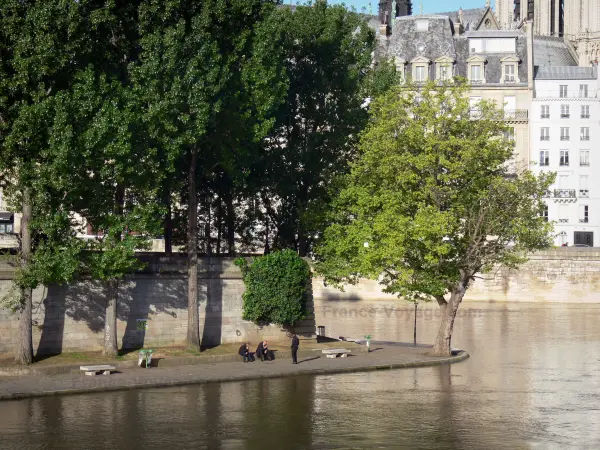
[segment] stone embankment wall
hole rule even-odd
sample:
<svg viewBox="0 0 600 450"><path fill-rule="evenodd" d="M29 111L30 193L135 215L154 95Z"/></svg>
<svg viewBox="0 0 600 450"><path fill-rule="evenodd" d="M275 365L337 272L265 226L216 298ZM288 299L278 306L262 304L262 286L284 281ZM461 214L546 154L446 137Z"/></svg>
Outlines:
<svg viewBox="0 0 600 450"><path fill-rule="evenodd" d="M528 262L515 270L499 268L489 273L483 274L470 287L465 297L465 301L513 301L536 302L574 302L600 303L600 248L587 248L561 247L530 255ZM382 287L374 280L362 280L360 284L353 286L347 286L343 292L323 284L323 280L318 278L313 281L313 294L317 307L324 301L347 300L355 301L380 299L393 300L397 297L382 292Z"/></svg>
<svg viewBox="0 0 600 450"><path fill-rule="evenodd" d="M187 330L187 270L185 257L167 257L156 255L145 255L141 258L148 263L145 269L123 281L120 286L118 308L118 346L124 348L184 346ZM93 351L102 349L105 308L105 288L100 282L82 281L69 286L50 286L38 289L34 292L33 327L34 350L40 354L50 354L65 351ZM249 341L255 346L261 339L276 341L288 340L285 331L276 326L259 327L251 322L242 320L242 297L244 286L239 268L235 266L233 258L199 258L199 290L198 294L201 342L205 346L213 346L222 343ZM0 309L0 353L14 351L19 320L9 311ZM299 334L314 335L315 329L312 300L308 300L309 318L294 328ZM11 288L12 269L6 265L0 266L0 296L4 296ZM138 321L147 321L147 330L139 329L143 323Z"/></svg>
<svg viewBox="0 0 600 450"><path fill-rule="evenodd" d="M125 348L184 345L187 329L187 275L185 257L143 256L149 262L145 270L122 282L119 294L118 323L119 346ZM498 269L479 278L469 290L465 300L549 302L600 302L600 248L558 248L531 255L529 261L517 270ZM68 351L101 349L104 323L105 292L102 284L84 281L68 286L51 286L37 289L34 294L34 347L41 354ZM207 346L248 340L254 344L260 339L286 340L285 331L275 326L259 327L242 319L242 295L244 287L240 272L231 258L201 258L199 262L199 295L200 333L203 344ZM398 304L396 297L383 293L377 281L363 280L359 285L347 287L344 292L324 285L322 278L314 278L311 296L315 299L309 302L309 310L315 312L295 330L302 334L314 334L315 320L328 323L324 315L338 300L346 304L350 301L357 315L356 320L362 320L374 311L374 302L383 301L390 305ZM18 324L17 318L8 311L0 309L0 353L14 350ZM0 296L10 290L12 274L10 267L0 265ZM138 330L138 320L147 320L147 330Z"/></svg>

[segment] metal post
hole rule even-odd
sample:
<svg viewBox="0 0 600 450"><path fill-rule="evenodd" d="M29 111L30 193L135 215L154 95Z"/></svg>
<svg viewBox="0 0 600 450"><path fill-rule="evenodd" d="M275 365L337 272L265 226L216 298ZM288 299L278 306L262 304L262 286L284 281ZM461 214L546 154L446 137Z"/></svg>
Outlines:
<svg viewBox="0 0 600 450"><path fill-rule="evenodd" d="M417 342L417 332L416 328L417 324L417 309L418 305L415 301L415 305L414 324L414 346L416 346Z"/></svg>

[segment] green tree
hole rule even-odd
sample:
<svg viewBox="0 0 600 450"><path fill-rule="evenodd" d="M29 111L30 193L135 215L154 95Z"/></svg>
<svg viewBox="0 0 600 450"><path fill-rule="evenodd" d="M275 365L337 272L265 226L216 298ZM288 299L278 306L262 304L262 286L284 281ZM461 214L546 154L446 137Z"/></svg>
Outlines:
<svg viewBox="0 0 600 450"><path fill-rule="evenodd" d="M87 246L91 252L84 260L86 273L106 284L106 294L104 340L103 354L110 356L117 355L117 314L119 281L140 266L134 251L144 248L150 238L158 234L163 215L159 190L162 175L158 153L149 140L138 107L139 103L132 85L129 66L138 59L137 2L122 3L82 1L77 6L75 19L71 26L89 24L88 28L82 27L82 38L95 43L97 54L89 59L86 53L72 55L72 63L77 68L62 90L53 97L52 119L47 145L48 162L44 170L44 178L63 199L69 211L83 218L99 236Z"/></svg>
<svg viewBox="0 0 600 450"><path fill-rule="evenodd" d="M347 170L347 161L352 158L358 134L366 122L367 114L363 105L365 98L362 83L369 71L374 43L374 34L360 15L339 5L331 6L321 0L311 5L279 9L275 16L285 35L282 44L286 71L289 81L286 99L279 110L273 131L265 142L264 156L256 161L254 170L262 179L261 197L266 213L267 224L272 224L275 236L274 246L278 248L295 248L301 256L310 251L313 242L324 229L327 206L330 199L330 181Z"/></svg>
<svg viewBox="0 0 600 450"><path fill-rule="evenodd" d="M230 159L224 155L244 151L240 144L244 140L259 141L271 127L271 111L282 95L285 79L281 74L276 28L273 22L265 20L271 13L276 2L267 0L206 0L202 2L182 0L151 0L144 3L139 11L140 46L141 50L139 61L132 68L136 89L142 91L144 121L147 125L148 134L168 162L164 167L185 167L185 178L180 185L187 187L187 205L188 301L188 329L187 342L190 347L200 348L197 275L198 241L198 186L215 167Z"/></svg>
<svg viewBox="0 0 600 450"><path fill-rule="evenodd" d="M318 250L318 269L331 283L357 282L360 277L378 278L388 292L412 301L436 299L442 309L442 319L433 350L436 355L449 355L454 320L463 296L478 272L486 271L499 264L514 268L524 261L526 252L545 248L550 245L551 226L541 215L544 194L554 179L552 175L535 176L526 170L515 177L510 165L514 143L503 136L507 129L502 119L502 112L492 104L482 102L477 111L470 110L466 85L458 80L455 85L395 88L372 104L371 120L360 141L360 152L336 204L334 223L326 230L323 243Z"/></svg>
<svg viewBox="0 0 600 450"><path fill-rule="evenodd" d="M63 192L57 193L45 177L52 158L46 153L53 113L54 96L70 84L73 76L85 62L97 57L98 42L86 37L90 24L79 13L81 8L92 2L36 1L0 0L0 119L0 170L15 203L20 203L19 208L23 213L19 254L19 268L15 281L19 291L19 299L15 306L19 313L19 334L16 356L17 363L28 364L33 361L31 330L31 290L41 283L68 281L78 270L78 254L82 247L80 242L75 241L71 226L73 217L65 206ZM60 174L66 185L70 174L68 170Z"/></svg>
<svg viewBox="0 0 600 450"><path fill-rule="evenodd" d="M306 317L307 287L311 277L311 272L307 263L292 250L287 249L282 251L277 251L255 259L252 264L248 265L246 259L240 258L235 262L242 270L246 290L243 295L243 318L259 324L267 324L271 323L283 326L291 326Z"/></svg>

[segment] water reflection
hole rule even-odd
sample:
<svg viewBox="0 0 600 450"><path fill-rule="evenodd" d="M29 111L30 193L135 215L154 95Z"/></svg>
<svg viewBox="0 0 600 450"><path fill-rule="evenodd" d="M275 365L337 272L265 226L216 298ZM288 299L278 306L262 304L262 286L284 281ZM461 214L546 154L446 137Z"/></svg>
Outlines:
<svg viewBox="0 0 600 450"><path fill-rule="evenodd" d="M266 448L476 448L600 448L600 368L600 332L596 320L600 305L466 304L480 312L459 316L453 346L468 348L472 356L466 362L452 366L329 376L311 376L217 384L190 387L36 399L0 403L0 431L3 449L55 448L68 449L103 449L152 447L161 448L261 449ZM377 315L371 317L321 318L319 322L334 334L338 328L348 335L360 336L370 332L379 340L412 339L412 318L398 317L387 322ZM418 320L419 340L424 343L435 335L436 323L424 313Z"/></svg>

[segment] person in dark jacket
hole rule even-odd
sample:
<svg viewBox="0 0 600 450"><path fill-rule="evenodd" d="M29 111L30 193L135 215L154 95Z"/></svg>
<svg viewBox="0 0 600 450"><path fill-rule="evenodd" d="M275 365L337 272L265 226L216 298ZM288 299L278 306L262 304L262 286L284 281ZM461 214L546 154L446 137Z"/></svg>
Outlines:
<svg viewBox="0 0 600 450"><path fill-rule="evenodd" d="M271 359L269 353L267 341L264 341L260 342L256 350L256 354L260 357L261 361L264 361L266 359L270 361Z"/></svg>
<svg viewBox="0 0 600 450"><path fill-rule="evenodd" d="M254 360L253 356L252 355L249 350L249 345L248 343L244 343L240 348L238 353L243 357L243 362L250 362Z"/></svg>
<svg viewBox="0 0 600 450"><path fill-rule="evenodd" d="M293 364L297 364L297 353L299 345L299 339L295 333L292 338L291 345L291 349Z"/></svg>

